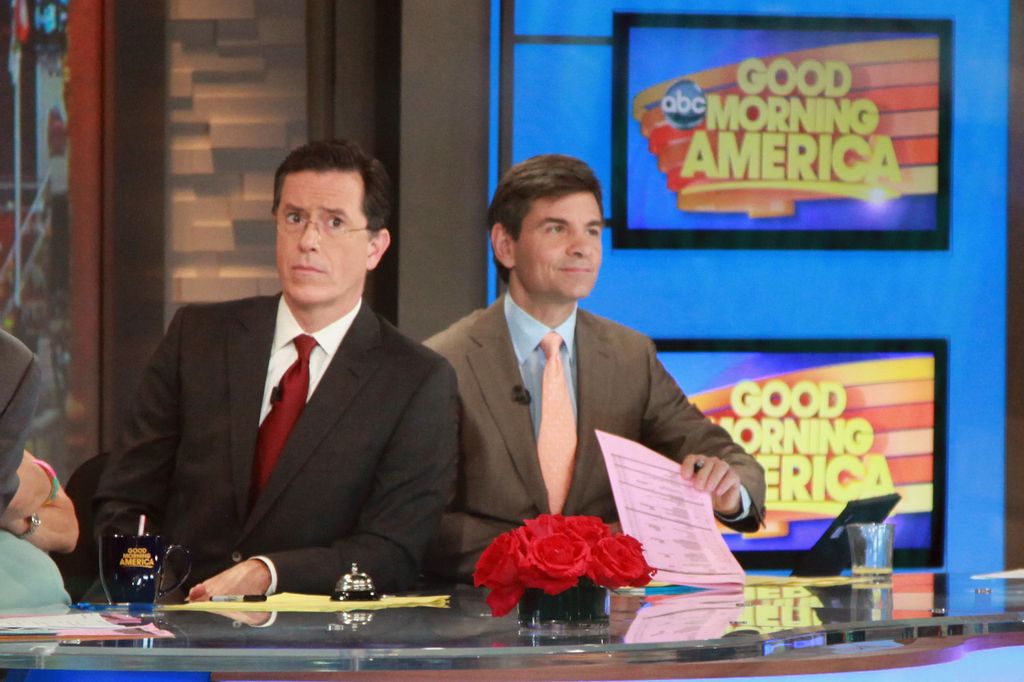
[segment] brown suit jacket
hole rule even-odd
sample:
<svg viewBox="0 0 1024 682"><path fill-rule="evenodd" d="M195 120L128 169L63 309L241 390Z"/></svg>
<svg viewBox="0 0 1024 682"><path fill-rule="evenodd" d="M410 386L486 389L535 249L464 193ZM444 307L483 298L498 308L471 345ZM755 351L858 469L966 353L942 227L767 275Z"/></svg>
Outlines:
<svg viewBox="0 0 1024 682"><path fill-rule="evenodd" d="M546 490L536 454L536 444L528 405L515 402L512 389L522 383L503 309L502 298L486 309L475 311L425 343L451 361L458 377L460 404L460 455L455 492L442 521L438 540L428 554L427 569L443 577L469 581L480 553L494 537L549 509ZM720 457L735 468L752 499L752 515L733 525L739 530L755 530L764 514L765 482L762 467L720 428L706 419L688 400L657 358L653 343L645 335L580 309L578 313L576 335L578 442L575 468L563 513L594 515L609 521L618 519L607 473L595 434L598 429L635 440L678 461L687 454L699 453Z"/></svg>

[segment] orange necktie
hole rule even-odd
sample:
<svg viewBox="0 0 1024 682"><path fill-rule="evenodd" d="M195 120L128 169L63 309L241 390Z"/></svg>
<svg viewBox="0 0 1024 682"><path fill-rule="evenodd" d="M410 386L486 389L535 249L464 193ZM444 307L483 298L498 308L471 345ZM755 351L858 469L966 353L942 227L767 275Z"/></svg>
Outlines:
<svg viewBox="0 0 1024 682"><path fill-rule="evenodd" d="M540 345L547 359L542 378L541 417L538 439L538 456L548 495L550 513L557 514L562 512L572 476L577 439L575 418L559 350L564 340L556 332L550 332L541 340Z"/></svg>

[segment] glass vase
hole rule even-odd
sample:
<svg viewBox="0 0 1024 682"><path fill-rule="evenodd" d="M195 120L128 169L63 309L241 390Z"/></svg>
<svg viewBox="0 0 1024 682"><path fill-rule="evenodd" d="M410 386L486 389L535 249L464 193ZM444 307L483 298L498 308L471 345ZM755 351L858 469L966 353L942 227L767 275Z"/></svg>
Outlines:
<svg viewBox="0 0 1024 682"><path fill-rule="evenodd" d="M528 588L518 603L518 615L520 627L555 632L602 628L608 625L609 602L607 589L596 585L587 578L581 578L576 586L554 595L550 595L537 588Z"/></svg>

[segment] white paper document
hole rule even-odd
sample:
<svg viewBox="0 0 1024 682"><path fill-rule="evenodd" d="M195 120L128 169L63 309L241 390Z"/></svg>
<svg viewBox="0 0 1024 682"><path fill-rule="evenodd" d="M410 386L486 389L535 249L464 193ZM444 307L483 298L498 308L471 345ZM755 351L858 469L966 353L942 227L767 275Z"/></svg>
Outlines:
<svg viewBox="0 0 1024 682"><path fill-rule="evenodd" d="M112 627L110 622L98 613L87 613L73 612L68 614L50 615L16 615L0 617L0 630L6 631L15 630L55 630L64 629L87 630L93 629L108 630Z"/></svg>
<svg viewBox="0 0 1024 682"><path fill-rule="evenodd" d="M59 638L128 638L173 637L173 633L161 629L152 623L143 623L142 619L127 614L105 613L107 614L71 612L65 614L43 615L20 615L0 616L0 642L9 637L30 636L37 636Z"/></svg>
<svg viewBox="0 0 1024 682"><path fill-rule="evenodd" d="M659 569L654 579L670 583L699 586L715 586L743 583L743 570L725 543L716 524L709 494L698 490L680 475L678 463L633 441L597 430L597 435L604 457L623 531L643 543L645 556L650 566Z"/></svg>

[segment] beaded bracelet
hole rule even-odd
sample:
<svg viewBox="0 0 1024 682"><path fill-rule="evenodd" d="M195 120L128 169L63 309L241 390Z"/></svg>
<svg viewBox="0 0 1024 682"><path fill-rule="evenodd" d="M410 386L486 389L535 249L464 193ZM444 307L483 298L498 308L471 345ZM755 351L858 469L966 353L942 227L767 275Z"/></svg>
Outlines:
<svg viewBox="0 0 1024 682"><path fill-rule="evenodd" d="M49 497L47 498L47 502L53 502L57 497L59 492L60 486L59 480L55 471L48 463L33 456L34 463L40 467L47 475L51 482L52 488Z"/></svg>

